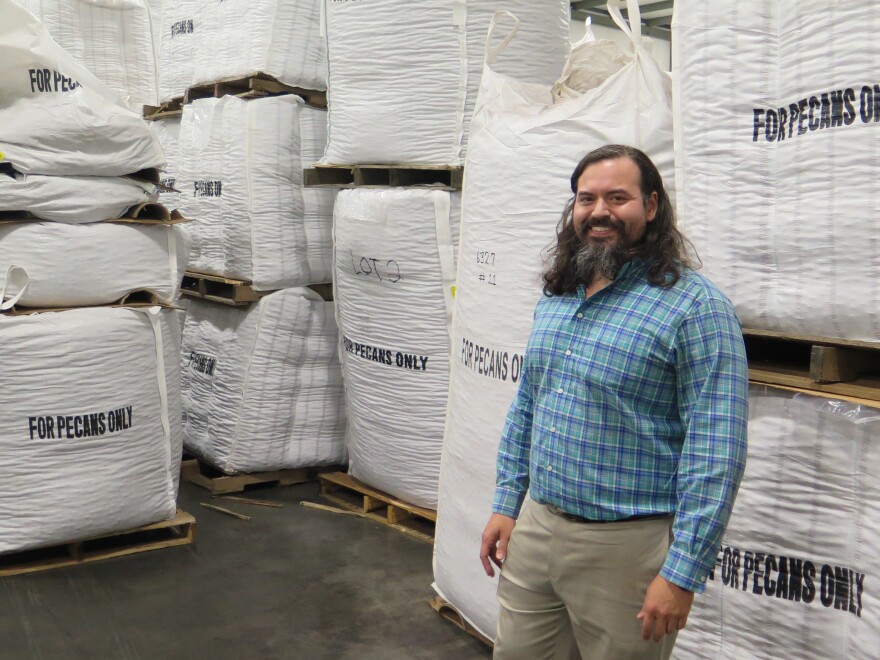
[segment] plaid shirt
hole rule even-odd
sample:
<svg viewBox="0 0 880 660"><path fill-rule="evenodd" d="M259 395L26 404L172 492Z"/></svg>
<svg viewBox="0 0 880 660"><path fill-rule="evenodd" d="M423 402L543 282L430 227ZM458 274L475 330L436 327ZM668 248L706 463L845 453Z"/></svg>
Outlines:
<svg viewBox="0 0 880 660"><path fill-rule="evenodd" d="M492 511L516 518L527 491L537 502L551 504L568 513L596 520L613 520L631 516L674 513L673 540L660 575L685 589L700 593L714 564L745 466L748 411L747 365L740 324L730 302L711 282L688 268L671 289L648 284L644 261L630 261L610 285L586 300L583 286L574 294L544 297L537 304L520 387L509 411L498 454L496 495Z"/></svg>

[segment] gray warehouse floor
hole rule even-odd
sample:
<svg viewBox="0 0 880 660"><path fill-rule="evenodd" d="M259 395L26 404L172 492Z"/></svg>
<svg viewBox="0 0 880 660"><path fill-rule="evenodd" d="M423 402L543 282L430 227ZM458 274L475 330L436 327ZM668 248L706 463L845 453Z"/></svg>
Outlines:
<svg viewBox="0 0 880 660"><path fill-rule="evenodd" d="M486 647L439 617L426 603L432 595L431 545L365 519L303 508L299 500L319 501L316 484L254 491L249 496L285 503L282 509L251 506L216 500L212 503L252 516L251 522L241 521L201 507L199 502L212 502L207 491L186 483L181 486L181 507L198 518L197 545L172 548L90 564L0 579L0 658L5 659L252 659L426 659L485 660L492 654Z"/></svg>

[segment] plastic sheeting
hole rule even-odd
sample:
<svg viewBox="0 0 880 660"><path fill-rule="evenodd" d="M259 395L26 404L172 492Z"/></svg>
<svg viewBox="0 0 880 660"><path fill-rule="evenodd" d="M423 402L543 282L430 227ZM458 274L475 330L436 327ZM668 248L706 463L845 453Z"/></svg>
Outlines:
<svg viewBox="0 0 880 660"><path fill-rule="evenodd" d="M312 283L330 281L332 270L332 191L302 189L303 160L310 160L309 148L314 152L322 137L324 112L305 105L300 98L291 95L246 101L233 97L199 100L185 107L180 133L178 189L182 191L181 210L185 216L196 220L190 226L193 237L190 270L250 280L257 290L272 290Z"/></svg>
<svg viewBox="0 0 880 660"><path fill-rule="evenodd" d="M321 0L228 0L221 3L207 3L198 14L200 26L197 51L193 75L194 84L247 76L256 73L266 73L289 85L316 90L326 90L326 50L325 39L321 32Z"/></svg>
<svg viewBox="0 0 880 660"><path fill-rule="evenodd" d="M159 4L154 0L16 0L40 18L54 40L81 64L115 92L133 108L138 109L144 105L155 105L157 101L158 87L155 29L158 24L153 14Z"/></svg>
<svg viewBox="0 0 880 660"><path fill-rule="evenodd" d="M0 164L9 164L20 172L31 174L89 176L118 176L165 165L161 147L140 115L128 109L111 89L102 83L52 40L44 26L26 10L11 2L0 3L0 90Z"/></svg>
<svg viewBox="0 0 880 660"><path fill-rule="evenodd" d="M133 206L158 200L155 184L119 177L59 177L21 174L15 171L0 175L0 212L26 212L39 219L72 224L96 222L120 218Z"/></svg>
<svg viewBox="0 0 880 660"><path fill-rule="evenodd" d="M181 425L179 351L180 337L176 311L155 309L96 308L21 316L0 316L0 353L4 382L15 385L0 387L0 409L6 411L0 422L0 478L5 486L0 494L0 552L9 552L93 537L174 517L181 451Z"/></svg>
<svg viewBox="0 0 880 660"><path fill-rule="evenodd" d="M636 58L621 67L603 49L601 57L591 58L594 42L584 41L572 54L568 87L580 86L581 93L554 104L550 87L530 85L502 76L494 70L494 57L504 58L504 52L490 54L471 131L462 204L462 234L455 301L448 415L442 457L434 568L437 590L485 635L494 636L497 612L496 582L486 577L476 556L482 531L489 517L494 490L496 452L507 410L518 386L524 351L530 331L534 307L541 294L542 250L554 242L556 225L571 194L569 181L572 170L588 151L608 143L630 144L646 151L659 168L669 189L673 186L673 158L670 78L639 45ZM581 71L592 71L598 86L592 89L573 84ZM640 26L637 4L630 13L634 27ZM639 43L639 34L633 34L634 45Z"/></svg>
<svg viewBox="0 0 880 660"><path fill-rule="evenodd" d="M876 476L880 470L880 409L762 386L750 387L749 455L746 470L714 572L705 593L696 598L685 630L679 633L674 655L678 660L713 658L736 660L751 658L769 660L784 657L807 658L876 658L880 626L877 589L880 565L876 550L880 541L880 489Z"/></svg>
<svg viewBox="0 0 880 660"><path fill-rule="evenodd" d="M449 358L449 332L455 264L453 245L459 219L460 195L437 191L393 189L389 190L349 190L338 193L335 211L335 287L349 425L347 439L351 475L366 483L412 504L430 508L437 507L437 493L448 384Z"/></svg>
<svg viewBox="0 0 880 660"><path fill-rule="evenodd" d="M179 226L100 223L74 225L44 222L0 224L0 289L4 285L8 266L24 267L30 281L18 303L28 307L67 307L110 304L118 301L131 292L146 292L156 296L156 302L172 304L177 297L186 265L188 246L185 232ZM11 297L21 290L11 282L6 292Z"/></svg>
<svg viewBox="0 0 880 660"><path fill-rule="evenodd" d="M259 302L243 309L192 300L185 323L182 358L185 448L227 473L260 471L343 463L345 459L345 418L341 368L337 355L337 330L332 302L325 302L310 289L287 289L263 297Z"/></svg>
<svg viewBox="0 0 880 660"><path fill-rule="evenodd" d="M179 148L179 139L181 123L181 117L171 117L152 121L151 126L159 140L166 158L166 166L162 174L161 183L170 188L177 189L178 183L180 155ZM159 196L161 203L170 209L176 209L180 204L180 193L168 190L160 190Z"/></svg>
<svg viewBox="0 0 880 660"><path fill-rule="evenodd" d="M461 163L468 125L478 90L489 23L496 10L508 9L519 17L523 25L522 37L510 48L502 72L532 82L548 84L555 81L569 51L569 2L561 0L417 0L373 0L369 2L327 3L327 32L331 118L330 137L324 163L419 163L452 164Z"/></svg>
<svg viewBox="0 0 880 660"><path fill-rule="evenodd" d="M880 192L875 182L880 150L880 93L873 64L880 55L876 6L870 3L785 2L676 0L673 29L677 107L676 142L681 224L705 263L705 273L731 298L745 327L788 333L880 342L880 247L874 227Z"/></svg>

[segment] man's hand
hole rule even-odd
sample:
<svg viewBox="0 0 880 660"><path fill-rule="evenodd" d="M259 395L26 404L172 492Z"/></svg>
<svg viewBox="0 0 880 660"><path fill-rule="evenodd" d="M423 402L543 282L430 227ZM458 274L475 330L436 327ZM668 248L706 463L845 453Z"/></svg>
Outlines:
<svg viewBox="0 0 880 660"><path fill-rule="evenodd" d="M486 574L490 577L494 577L494 571L490 562L501 568L507 553L507 548L511 533L516 523L516 519L500 514L493 514L483 532L481 545L480 556Z"/></svg>
<svg viewBox="0 0 880 660"><path fill-rule="evenodd" d="M646 641L653 636L654 642L660 642L664 635L673 633L684 628L693 602L694 593L684 589L670 582L661 576L657 576L652 582L648 588L643 606L637 617L642 623L642 636Z"/></svg>

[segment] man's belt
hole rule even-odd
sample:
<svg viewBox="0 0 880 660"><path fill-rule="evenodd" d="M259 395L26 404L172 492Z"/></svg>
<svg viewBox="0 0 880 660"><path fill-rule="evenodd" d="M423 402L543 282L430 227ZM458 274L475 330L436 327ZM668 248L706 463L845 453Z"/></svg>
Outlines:
<svg viewBox="0 0 880 660"><path fill-rule="evenodd" d="M605 523L615 523L667 518L672 517L672 514L666 513L629 516L624 518L603 520L592 519L568 513L551 504L545 504L550 512L573 522L594 524Z"/></svg>

